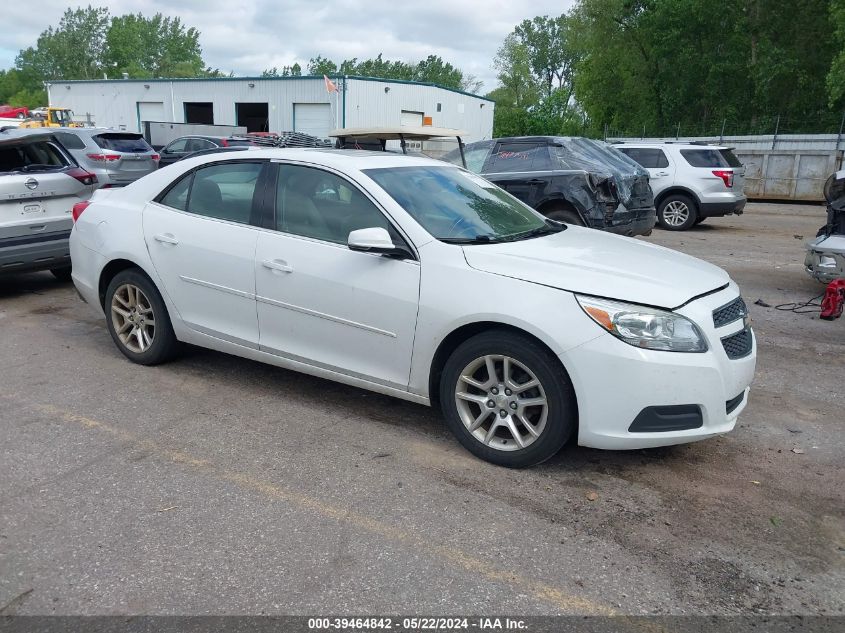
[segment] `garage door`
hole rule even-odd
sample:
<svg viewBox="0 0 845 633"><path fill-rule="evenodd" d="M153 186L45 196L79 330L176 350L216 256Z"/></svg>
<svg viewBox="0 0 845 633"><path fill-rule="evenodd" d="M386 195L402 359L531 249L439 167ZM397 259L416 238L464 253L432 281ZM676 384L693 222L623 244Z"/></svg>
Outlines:
<svg viewBox="0 0 845 633"><path fill-rule="evenodd" d="M330 104L294 103L294 131L300 132L321 138L327 138L329 133L333 128L332 123L331 108Z"/></svg>
<svg viewBox="0 0 845 633"><path fill-rule="evenodd" d="M165 118L164 103L162 102L137 102L138 121L139 125L139 131L143 133L142 126L142 122L147 121L165 122L170 119Z"/></svg>
<svg viewBox="0 0 845 633"><path fill-rule="evenodd" d="M414 126L418 127L423 125L423 113L419 112L402 110L401 115L400 124L403 126Z"/></svg>

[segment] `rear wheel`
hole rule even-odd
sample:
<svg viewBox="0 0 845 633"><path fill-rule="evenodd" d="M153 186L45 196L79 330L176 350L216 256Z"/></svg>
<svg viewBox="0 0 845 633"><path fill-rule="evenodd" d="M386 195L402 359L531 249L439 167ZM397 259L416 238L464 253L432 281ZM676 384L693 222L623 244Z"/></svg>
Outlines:
<svg viewBox="0 0 845 633"><path fill-rule="evenodd" d="M57 280L62 281L71 281L71 273L72 271L71 267L63 267L59 268L50 269L50 271Z"/></svg>
<svg viewBox="0 0 845 633"><path fill-rule="evenodd" d="M550 352L529 337L506 331L495 330L480 334L464 342L452 354L445 365L440 385L440 402L449 427L463 445L476 456L499 465L516 468L531 466L543 462L557 453L576 427L577 413L573 388L559 362Z"/></svg>
<svg viewBox="0 0 845 633"><path fill-rule="evenodd" d="M541 213L548 218L557 221L580 226L585 226L584 220L581 217L575 210L564 206L557 206L548 209L544 209Z"/></svg>
<svg viewBox="0 0 845 633"><path fill-rule="evenodd" d="M105 298L105 307L107 327L117 347L127 358L136 363L144 365L155 365L166 361L173 357L178 350L178 344L165 306L160 294L151 281L139 269L128 269L118 273L108 285Z"/></svg>
<svg viewBox="0 0 845 633"><path fill-rule="evenodd" d="M660 202L657 211L657 216L658 224L663 228L667 230L680 231L686 230L693 226L698 216L696 203L689 197L683 194L671 194Z"/></svg>

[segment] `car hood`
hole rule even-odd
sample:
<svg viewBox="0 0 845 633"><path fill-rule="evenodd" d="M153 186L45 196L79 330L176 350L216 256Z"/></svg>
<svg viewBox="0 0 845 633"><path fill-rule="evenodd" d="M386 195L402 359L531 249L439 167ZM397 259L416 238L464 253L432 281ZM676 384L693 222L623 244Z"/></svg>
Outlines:
<svg viewBox="0 0 845 633"><path fill-rule="evenodd" d="M695 297L721 288L731 281L724 270L706 262L675 251L638 240L575 226L568 226L566 230L544 237L497 244L468 245L463 247L466 262L477 270L580 293L669 309L677 308Z"/></svg>

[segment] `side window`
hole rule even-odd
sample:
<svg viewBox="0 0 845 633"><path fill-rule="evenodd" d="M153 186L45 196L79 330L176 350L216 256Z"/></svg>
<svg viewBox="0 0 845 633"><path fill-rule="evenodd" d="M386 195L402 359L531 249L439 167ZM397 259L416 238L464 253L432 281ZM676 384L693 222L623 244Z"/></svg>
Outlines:
<svg viewBox="0 0 845 633"><path fill-rule="evenodd" d="M394 234L392 227L380 210L359 190L344 179L329 172L313 168L295 165L280 165L276 203L276 229L283 232L342 244L346 244L350 232L361 228L382 227Z"/></svg>
<svg viewBox="0 0 845 633"><path fill-rule="evenodd" d="M526 172L552 169L552 165L548 146L522 143L503 143L498 145L490 159L489 167L485 170L489 173L512 172Z"/></svg>
<svg viewBox="0 0 845 633"><path fill-rule="evenodd" d="M166 152L173 153L181 153L186 151L186 146L188 139L181 138L183 139L177 139L170 143L165 149Z"/></svg>
<svg viewBox="0 0 845 633"><path fill-rule="evenodd" d="M185 151L192 152L199 151L216 147L216 145L204 139L188 139L186 145Z"/></svg>
<svg viewBox="0 0 845 633"><path fill-rule="evenodd" d="M213 165L199 169L194 173L193 182L190 191L186 210L191 213L217 219L221 219L244 224L250 224L253 207L253 200L258 179L263 164L259 162L238 162Z"/></svg>
<svg viewBox="0 0 845 633"><path fill-rule="evenodd" d="M173 186L169 190L160 200L160 204L176 209L184 211L187 206L187 200L194 173L190 173L183 177Z"/></svg>
<svg viewBox="0 0 845 633"><path fill-rule="evenodd" d="M56 132L55 136L65 148L73 150L84 149L85 145L84 141L74 134L63 132Z"/></svg>
<svg viewBox="0 0 845 633"><path fill-rule="evenodd" d="M663 150L656 148L645 148L617 147L620 151L645 168L664 168L669 166L668 160Z"/></svg>

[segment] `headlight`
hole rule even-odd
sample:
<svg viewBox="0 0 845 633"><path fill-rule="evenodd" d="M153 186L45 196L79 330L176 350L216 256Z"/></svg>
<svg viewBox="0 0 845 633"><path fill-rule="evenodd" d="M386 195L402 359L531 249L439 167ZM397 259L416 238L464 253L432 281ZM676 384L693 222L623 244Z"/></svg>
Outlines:
<svg viewBox="0 0 845 633"><path fill-rule="evenodd" d="M705 352L708 348L704 337L696 324L681 315L652 308L580 295L574 295L584 312L605 330L632 346L655 350L679 352Z"/></svg>

